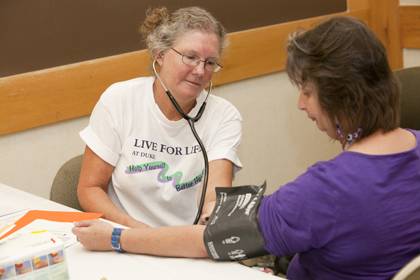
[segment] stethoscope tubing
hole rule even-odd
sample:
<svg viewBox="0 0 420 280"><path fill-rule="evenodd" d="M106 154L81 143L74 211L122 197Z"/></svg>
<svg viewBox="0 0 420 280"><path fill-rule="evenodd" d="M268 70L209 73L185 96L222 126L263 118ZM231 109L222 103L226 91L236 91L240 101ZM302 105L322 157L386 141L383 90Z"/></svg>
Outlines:
<svg viewBox="0 0 420 280"><path fill-rule="evenodd" d="M198 224L203 208L207 189L209 168L207 152L195 128L195 122L199 121L205 109L208 96L209 96L212 89L212 85L211 80L209 87L206 98L200 107L196 115L197 116L192 117L185 113L174 97L166 86L163 82L160 76L156 70L155 64L157 63L155 59L152 64L153 70L156 77L164 89L166 94L177 111L188 123L193 134L201 149L204 161L204 165L203 184L199 203L196 216L194 220L193 224Z"/></svg>

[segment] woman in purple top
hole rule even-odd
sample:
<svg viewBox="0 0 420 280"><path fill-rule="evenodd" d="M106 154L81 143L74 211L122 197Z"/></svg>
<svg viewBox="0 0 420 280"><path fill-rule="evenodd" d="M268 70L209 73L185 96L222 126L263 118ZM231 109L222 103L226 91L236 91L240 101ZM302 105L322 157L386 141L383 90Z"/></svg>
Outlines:
<svg viewBox="0 0 420 280"><path fill-rule="evenodd" d="M420 132L399 128L399 88L388 64L384 47L371 31L355 18L335 17L305 32L296 33L291 36L288 46L287 72L291 80L299 89L298 107L307 113L308 117L315 122L319 129L342 144L344 152L329 161L317 163L296 179L263 199L259 209L259 227L264 238L266 251L278 256L294 255L288 271L288 279L389 279L409 260L420 253L420 144ZM204 225L192 226L122 230L117 237L120 248L130 252L165 256L208 257L203 240ZM112 226L94 221L77 223L73 231L85 247L92 250L111 250L111 238Z"/></svg>
<svg viewBox="0 0 420 280"><path fill-rule="evenodd" d="M341 17L331 19L310 30L293 34L288 43L287 72L291 80L299 89L298 107L307 113L308 117L315 122L319 129L342 144L343 152L333 159L315 164L295 180L282 187L275 193L264 198L259 209L259 225L264 237L266 250L275 255L295 255L288 269L288 279L389 279L407 262L420 253L420 147L418 143L420 132L399 128L399 91L396 81L388 64L384 47L374 34L362 23L354 19Z"/></svg>

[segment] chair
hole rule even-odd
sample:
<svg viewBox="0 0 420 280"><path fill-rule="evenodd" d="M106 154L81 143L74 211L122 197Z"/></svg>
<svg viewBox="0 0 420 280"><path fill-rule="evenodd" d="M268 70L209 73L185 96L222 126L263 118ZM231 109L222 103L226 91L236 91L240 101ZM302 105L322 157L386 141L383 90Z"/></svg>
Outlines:
<svg viewBox="0 0 420 280"><path fill-rule="evenodd" d="M419 280L420 278L420 255L419 255L413 259L402 268L392 279L393 280Z"/></svg>
<svg viewBox="0 0 420 280"><path fill-rule="evenodd" d="M50 200L57 202L76 209L82 210L77 197L77 188L83 156L79 155L69 160L62 165L58 171L53 181L52 186L50 192Z"/></svg>
<svg viewBox="0 0 420 280"><path fill-rule="evenodd" d="M408 128L420 130L420 115L419 111L420 105L420 66L418 67L406 68L395 71L395 74L400 83L401 89L401 128Z"/></svg>

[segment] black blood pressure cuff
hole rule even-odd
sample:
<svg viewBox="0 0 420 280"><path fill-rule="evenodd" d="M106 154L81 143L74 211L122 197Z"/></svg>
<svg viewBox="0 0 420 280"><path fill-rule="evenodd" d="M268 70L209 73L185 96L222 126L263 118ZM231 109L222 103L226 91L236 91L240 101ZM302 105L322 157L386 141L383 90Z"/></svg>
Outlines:
<svg viewBox="0 0 420 280"><path fill-rule="evenodd" d="M216 192L217 198L215 207L206 227L204 234L204 240L206 249L208 254L212 259L222 261L230 260L235 261L251 258L268 254L264 249L264 240L258 226L258 209L266 186L265 182L262 186L248 186L216 188Z"/></svg>

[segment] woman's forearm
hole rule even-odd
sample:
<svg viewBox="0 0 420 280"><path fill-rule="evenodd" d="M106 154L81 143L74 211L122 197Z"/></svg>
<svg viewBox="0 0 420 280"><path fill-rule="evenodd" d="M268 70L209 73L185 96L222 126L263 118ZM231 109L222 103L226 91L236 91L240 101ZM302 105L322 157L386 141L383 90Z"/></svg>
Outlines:
<svg viewBox="0 0 420 280"><path fill-rule="evenodd" d="M189 225L187 226L165 227L156 228L132 229L124 230L121 236L121 245L124 250L133 253L163 256L198 258L204 258L208 256L204 243L203 237L205 226L197 225Z"/></svg>
<svg viewBox="0 0 420 280"><path fill-rule="evenodd" d="M117 207L113 203L103 189L99 187L91 187L87 188L78 188L78 194L79 202L83 209L83 210L91 212L98 212L103 214L103 218L117 223L123 225L130 227L147 227L147 225L138 221L134 219L130 216Z"/></svg>

